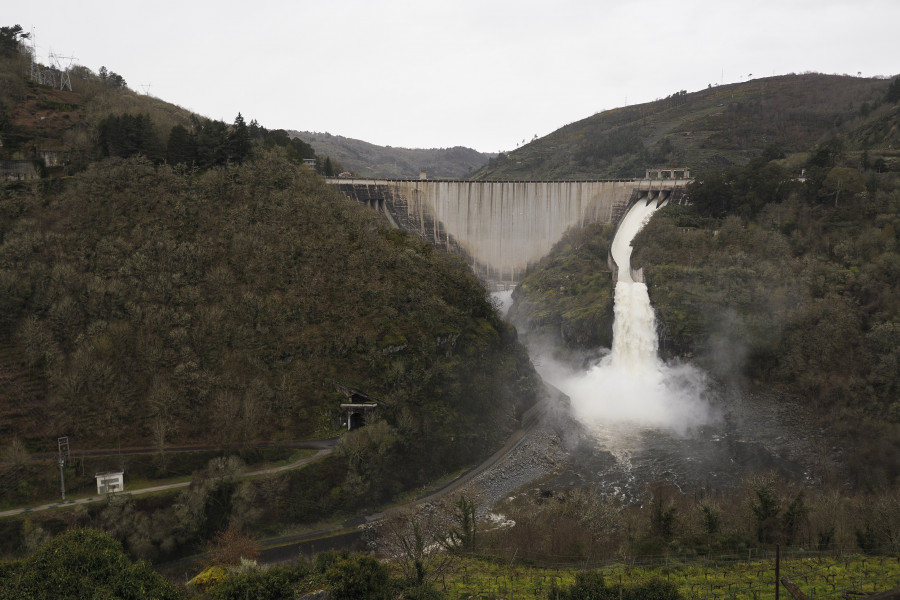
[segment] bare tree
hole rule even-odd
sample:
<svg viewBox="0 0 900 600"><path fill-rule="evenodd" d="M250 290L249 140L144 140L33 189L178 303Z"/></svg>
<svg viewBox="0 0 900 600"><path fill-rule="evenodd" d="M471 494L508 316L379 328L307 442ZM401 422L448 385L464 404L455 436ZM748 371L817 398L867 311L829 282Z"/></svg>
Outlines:
<svg viewBox="0 0 900 600"><path fill-rule="evenodd" d="M427 505L416 511L412 509L401 513L385 521L379 530L379 544L382 551L398 563L408 584L412 586L421 586L435 581L448 570L455 560L454 556L444 550L447 537L446 520L439 508L433 505Z"/></svg>

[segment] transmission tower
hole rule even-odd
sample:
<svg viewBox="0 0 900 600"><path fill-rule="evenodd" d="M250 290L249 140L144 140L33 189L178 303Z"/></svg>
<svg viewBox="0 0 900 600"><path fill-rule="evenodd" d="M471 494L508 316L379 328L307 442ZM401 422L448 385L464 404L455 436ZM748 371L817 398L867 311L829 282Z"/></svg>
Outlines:
<svg viewBox="0 0 900 600"><path fill-rule="evenodd" d="M49 55L51 66L51 70L54 74L52 86L56 87L55 74L59 73L59 90L69 89L67 91L72 91L70 72L71 67L77 57L67 56L63 56L56 54L51 51ZM62 60L68 61L64 69L62 66Z"/></svg>
<svg viewBox="0 0 900 600"><path fill-rule="evenodd" d="M41 84L42 82L42 75L40 65L36 60L37 49L36 42L36 34L34 28L32 28L30 39L31 41L31 80L36 83Z"/></svg>
<svg viewBox="0 0 900 600"><path fill-rule="evenodd" d="M58 460L60 471L62 500L65 500L64 468L66 461L70 459L69 441L67 436L58 438Z"/></svg>
<svg viewBox="0 0 900 600"><path fill-rule="evenodd" d="M149 97L149 91L152 86L152 82L148 84L139 84L140 86L143 90L145 95Z"/></svg>

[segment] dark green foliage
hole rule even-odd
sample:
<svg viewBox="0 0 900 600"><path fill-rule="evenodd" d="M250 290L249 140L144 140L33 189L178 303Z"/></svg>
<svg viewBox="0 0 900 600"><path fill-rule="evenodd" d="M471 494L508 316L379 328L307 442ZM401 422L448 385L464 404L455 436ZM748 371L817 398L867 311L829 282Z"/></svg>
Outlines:
<svg viewBox="0 0 900 600"><path fill-rule="evenodd" d="M229 159L240 164L249 156L251 147L251 142L248 128L241 114L238 113L229 135Z"/></svg>
<svg viewBox="0 0 900 600"><path fill-rule="evenodd" d="M302 159L315 159L316 155L311 145L296 137L291 137L288 132L282 129L274 130L268 130L252 121L249 130L250 138L256 140L261 140L265 146L270 148L275 146L287 149L287 157L294 162L302 162Z"/></svg>
<svg viewBox="0 0 900 600"><path fill-rule="evenodd" d="M101 121L98 127L98 143L101 153L104 157L112 157L127 158L141 154L153 161L158 161L162 159L162 149L159 137L149 115L136 115L124 114L120 116L112 115Z"/></svg>
<svg viewBox="0 0 900 600"><path fill-rule="evenodd" d="M331 597L335 600L386 600L390 597L392 588L388 571L386 567L375 559L366 555L352 554L345 551L339 553L335 552L322 554L317 557L314 568L324 574L325 579L330 586Z"/></svg>
<svg viewBox="0 0 900 600"><path fill-rule="evenodd" d="M728 215L755 216L767 203L783 201L799 185L794 182L790 173L783 168L763 157L750 162L746 167L735 167L698 174L694 182L689 185L686 194L686 198L701 217L721 218Z"/></svg>
<svg viewBox="0 0 900 600"><path fill-rule="evenodd" d="M294 597L294 590L296 586L303 578L305 574L305 565L301 564L294 568L274 567L263 570L253 569L243 572L229 573L224 580L210 587L207 595L213 600L245 600L250 597L256 600L282 600Z"/></svg>
<svg viewBox="0 0 900 600"><path fill-rule="evenodd" d="M880 540L877 532L872 526L870 522L866 521L862 530L856 530L855 533L857 544L862 551L868 554L873 554L878 550Z"/></svg>
<svg viewBox="0 0 900 600"><path fill-rule="evenodd" d="M99 70L99 78L102 83L109 87L116 88L125 88L127 84L122 76L112 71L107 70L106 66L101 66Z"/></svg>
<svg viewBox="0 0 900 600"><path fill-rule="evenodd" d="M613 279L607 263L610 243L613 233L613 227L594 224L581 229L568 232L538 265L532 268L513 293L515 303L508 317L531 337L546 337L553 346L582 350L611 345L613 310Z"/></svg>
<svg viewBox="0 0 900 600"><path fill-rule="evenodd" d="M885 99L887 102L894 103L900 101L900 77L896 77L892 82L886 94Z"/></svg>
<svg viewBox="0 0 900 600"><path fill-rule="evenodd" d="M704 532L710 536L716 535L719 531L720 525L720 515L714 508L707 504L702 504L701 507L703 519Z"/></svg>
<svg viewBox="0 0 900 600"><path fill-rule="evenodd" d="M277 147L284 149L286 157L293 162L302 164L302 160L315 158L315 153L309 145L298 139L291 139L284 130L269 131L262 127L253 119L249 127L239 112L232 125L228 126L224 122L192 117L192 126L190 132L181 125L174 126L170 132L165 151L166 162L171 165L182 164L206 169L216 166L222 166L229 162L239 164L250 158L254 141L262 144L269 149Z"/></svg>
<svg viewBox="0 0 900 600"><path fill-rule="evenodd" d="M317 466L320 477L279 491L259 520L270 524L290 509L295 520L312 519L391 497L396 491L485 455L515 424L515 417L535 399L536 377L514 330L496 316L482 287L462 260L437 250L417 238L385 229L376 215L338 195L313 174L272 151L238 166L215 167L206 171L160 165L138 158L98 163L84 173L46 189L38 185L1 185L0 317L18 356L24 357L36 386L46 391L39 423L23 411L7 425L27 440L39 436L38 426L67 432L87 446L170 444L178 442L241 443L262 439L306 437L333 427L341 398L332 385L336 379L382 400L379 426L354 432L341 454ZM174 539L198 541L220 529L234 511L233 492L213 493L196 509L206 515L201 527ZM151 553L166 552L168 534L152 535L136 544Z"/></svg>
<svg viewBox="0 0 900 600"><path fill-rule="evenodd" d="M12 26L6 26L0 27L0 56L13 56L18 50L20 40L29 39L30 33L25 33L20 25L17 24Z"/></svg>
<svg viewBox="0 0 900 600"><path fill-rule="evenodd" d="M751 503L751 509L755 518L757 539L761 543L773 543L776 539L778 531L778 523L777 519L781 509L773 487L767 483L760 483L753 490L755 498Z"/></svg>
<svg viewBox="0 0 900 600"><path fill-rule="evenodd" d="M183 125L175 125L170 132L166 148L166 162L171 165L183 164L188 165L193 164L197 152L196 148L196 144L193 137Z"/></svg>
<svg viewBox="0 0 900 600"><path fill-rule="evenodd" d="M475 551L477 529L476 506L472 500L461 495L456 502L456 510L454 516L458 524L458 526L452 528L448 533L446 545L453 551L460 552L471 553Z"/></svg>
<svg viewBox="0 0 900 600"><path fill-rule="evenodd" d="M140 600L155 598L160 600L181 598L179 592L163 577L151 569L147 563L141 562L134 563L125 555L120 544L107 535L90 529L69 530L43 546L25 560L0 567L0 599L41 598L67 598L76 599L115 598Z"/></svg>
<svg viewBox="0 0 900 600"><path fill-rule="evenodd" d="M791 502L785 510L781 519L781 524L784 541L787 545L793 545L809 511L805 504L805 495L803 491L800 491Z"/></svg>
<svg viewBox="0 0 900 600"><path fill-rule="evenodd" d="M676 600L682 598L675 585L661 580L653 580L635 585L607 585L601 573L590 571L576 573L575 581L571 586L559 588L555 584L548 594L548 600Z"/></svg>
<svg viewBox="0 0 900 600"><path fill-rule="evenodd" d="M194 119L194 135L196 146L196 152L195 163L202 169L225 165L229 155L229 133L226 124L220 121Z"/></svg>

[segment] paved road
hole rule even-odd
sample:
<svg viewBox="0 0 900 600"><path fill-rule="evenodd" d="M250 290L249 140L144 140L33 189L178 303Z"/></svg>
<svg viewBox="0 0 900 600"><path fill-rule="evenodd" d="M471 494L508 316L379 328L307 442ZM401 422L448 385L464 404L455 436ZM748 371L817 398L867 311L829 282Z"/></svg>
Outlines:
<svg viewBox="0 0 900 600"><path fill-rule="evenodd" d="M321 440L305 440L282 442L256 442L228 445L201 445L165 446L165 452L169 453L211 451L217 451L225 449L264 448L280 447L278 448L320 449L333 447L338 437ZM73 453L78 457L114 456L125 454L152 454L160 452L158 447L145 446L141 447L135 447L112 449L96 449L80 450ZM31 460L38 461L54 459L58 457L58 453L41 453L31 455Z"/></svg>
<svg viewBox="0 0 900 600"><path fill-rule="evenodd" d="M301 467L321 459L333 452L335 443L334 439L315 442L319 448L315 455L281 466L239 474L238 479L271 474ZM69 508L76 505L107 500L106 496L91 497L45 504L37 506L9 510L0 512L0 518L25 513L38 512L63 507ZM136 495L176 489L189 486L192 482L188 481L124 491L123 494Z"/></svg>
<svg viewBox="0 0 900 600"><path fill-rule="evenodd" d="M548 385L546 396L523 414L520 428L515 431L501 448L486 460L450 481L409 502L389 509L385 511L367 515L360 515L336 525L301 533L260 540L260 555L257 560L261 564L277 563L296 558L298 554L298 548L314 540L322 543L323 547L328 547L328 540L335 539L338 544L343 543L352 544L360 535L357 526L379 521L424 503L433 502L463 487L477 476L498 463L522 442L526 435L538 425L544 413L553 405L559 402L562 393ZM196 571L195 566L207 555L199 554L153 567L171 573L178 572L182 575L188 576ZM306 548L311 552L319 550Z"/></svg>
<svg viewBox="0 0 900 600"><path fill-rule="evenodd" d="M378 513L352 518L338 525L307 532L260 540L263 554L260 558L260 562L264 562L266 549L310 540L340 533L348 528L379 521L419 505L435 501L463 487L477 476L498 463L518 446L529 432L533 430L539 423L543 414L554 404L559 402L563 394L551 386L547 385L547 395L523 414L520 428L514 431L502 448L484 461L450 481L409 502Z"/></svg>

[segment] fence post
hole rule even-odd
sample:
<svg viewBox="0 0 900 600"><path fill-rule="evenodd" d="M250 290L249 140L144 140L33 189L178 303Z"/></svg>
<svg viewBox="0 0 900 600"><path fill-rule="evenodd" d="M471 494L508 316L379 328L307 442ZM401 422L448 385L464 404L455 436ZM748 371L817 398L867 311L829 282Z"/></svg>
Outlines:
<svg viewBox="0 0 900 600"><path fill-rule="evenodd" d="M779 600L780 584L780 544L776 544L776 553L775 576L775 600Z"/></svg>

